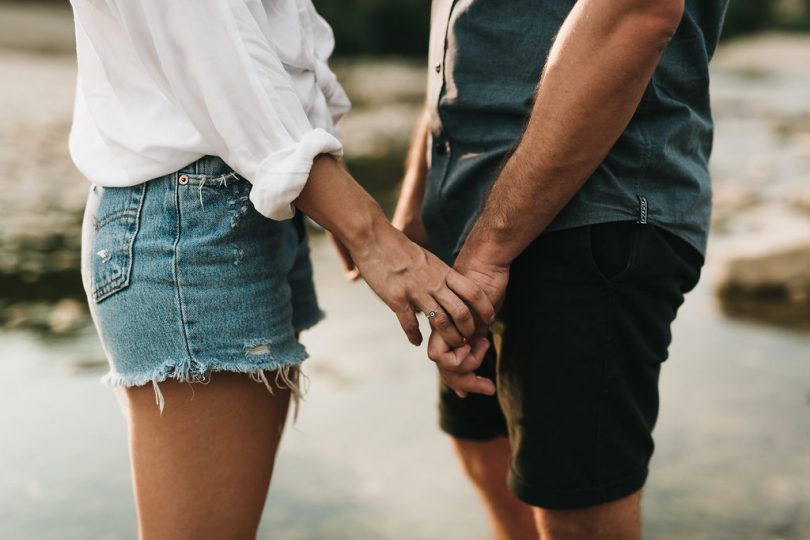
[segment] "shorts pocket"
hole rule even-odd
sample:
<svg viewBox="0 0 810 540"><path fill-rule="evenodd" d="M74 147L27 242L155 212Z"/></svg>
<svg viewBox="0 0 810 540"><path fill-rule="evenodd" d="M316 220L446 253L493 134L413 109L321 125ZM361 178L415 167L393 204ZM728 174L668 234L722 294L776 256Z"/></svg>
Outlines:
<svg viewBox="0 0 810 540"><path fill-rule="evenodd" d="M591 267L601 280L610 283L619 281L632 267L636 257L639 233L640 227L647 226L628 221L604 223L585 226L586 247Z"/></svg>
<svg viewBox="0 0 810 540"><path fill-rule="evenodd" d="M137 186L119 188L94 186L99 200L92 222L94 230L91 258L92 295L95 302L100 302L129 285L133 258L133 247L140 224L140 218L146 186L144 182Z"/></svg>

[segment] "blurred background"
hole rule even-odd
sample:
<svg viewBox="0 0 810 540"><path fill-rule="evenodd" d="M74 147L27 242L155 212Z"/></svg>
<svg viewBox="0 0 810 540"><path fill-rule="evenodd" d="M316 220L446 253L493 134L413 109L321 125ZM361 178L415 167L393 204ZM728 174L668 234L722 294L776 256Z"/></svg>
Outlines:
<svg viewBox="0 0 810 540"><path fill-rule="evenodd" d="M701 283L687 298L674 328L674 343L662 374L662 410L656 431L657 447L643 505L645 536L651 539L810 539L810 32L810 0L732 0L722 45L714 60L712 78L716 134L713 162L715 205L708 259ZM0 367L0 539L125 539L136 538L124 423L112 391L97 382L107 367L86 309L79 274L79 232L88 183L75 170L66 152L76 71L70 8L65 1L0 2ZM328 320L303 336L312 358L305 365L312 384L298 421L286 433L259 537L286 539L487 539L485 516L435 422L435 374L423 351L410 347L400 334L394 316L362 285L345 282L330 244L318 233L312 235L316 280ZM423 96L429 3L421 0L314 0L335 31L338 45L334 65L355 106L342 124L349 166L390 213L396 196L407 141Z"/></svg>

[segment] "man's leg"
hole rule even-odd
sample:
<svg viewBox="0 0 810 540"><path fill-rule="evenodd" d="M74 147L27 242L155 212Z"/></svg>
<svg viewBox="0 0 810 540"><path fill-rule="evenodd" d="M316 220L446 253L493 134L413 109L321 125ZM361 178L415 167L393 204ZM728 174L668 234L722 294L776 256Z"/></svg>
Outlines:
<svg viewBox="0 0 810 540"><path fill-rule="evenodd" d="M465 471L481 497L486 509L494 540L534 540L538 538L531 507L520 501L510 492L507 483L511 449L507 434L506 422L496 397L472 394L463 400L442 383L440 387L439 411L441 428L451 436L451 441ZM496 360L495 347L490 347L477 373L496 382Z"/></svg>
<svg viewBox="0 0 810 540"><path fill-rule="evenodd" d="M640 506L641 490L630 495L614 501L582 509L568 510L548 510L535 507L534 514L540 539L545 540L639 540L641 536L641 523Z"/></svg>
<svg viewBox="0 0 810 540"><path fill-rule="evenodd" d="M481 496L488 514L494 540L558 540L590 540L596 538L603 540L635 540L641 538L640 491L612 502L575 510L549 510L530 506L516 498L508 488L506 481L511 451L508 439L503 436L487 441L479 441L453 438L453 444L467 474Z"/></svg>
<svg viewBox="0 0 810 540"><path fill-rule="evenodd" d="M509 441L506 437L500 436L490 440L482 441L456 438L452 438L455 449L466 472L479 493L485 505L495 540L535 540L539 537L531 507L517 499L509 490L506 482L511 452Z"/></svg>
<svg viewBox="0 0 810 540"><path fill-rule="evenodd" d="M652 431L658 414L658 377L670 340L670 325L685 294L696 283L702 261L696 251L682 241L652 227L632 223L611 223L546 234L513 264L510 287L500 318L502 326L496 334L498 402L508 425L513 454L507 477L510 489L521 501L534 507L534 515L541 540L590 538L632 540L642 537L639 502L653 448Z"/></svg>

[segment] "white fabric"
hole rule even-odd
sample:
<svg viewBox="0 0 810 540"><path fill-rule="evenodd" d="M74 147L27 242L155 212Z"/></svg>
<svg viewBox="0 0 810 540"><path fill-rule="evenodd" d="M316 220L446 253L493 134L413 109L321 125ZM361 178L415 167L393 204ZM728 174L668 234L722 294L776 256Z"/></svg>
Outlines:
<svg viewBox="0 0 810 540"><path fill-rule="evenodd" d="M334 124L350 107L349 100L326 63L334 46L333 33L309 0L71 0L76 27L78 80L70 149L75 164L91 182L104 186L131 186L175 171L205 155L217 155L253 184L250 197L259 212L275 220L293 217L292 201L299 195L307 179L314 157L322 152L342 156L342 144L334 137Z"/></svg>

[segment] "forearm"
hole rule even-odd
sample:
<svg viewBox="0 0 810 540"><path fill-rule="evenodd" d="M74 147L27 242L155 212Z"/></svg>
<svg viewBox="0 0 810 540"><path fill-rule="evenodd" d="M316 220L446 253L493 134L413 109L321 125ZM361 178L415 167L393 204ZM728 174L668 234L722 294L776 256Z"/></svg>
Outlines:
<svg viewBox="0 0 810 540"><path fill-rule="evenodd" d="M414 130L406 162L402 186L395 214L401 216L405 213L412 213L421 208L425 193L426 176L428 171L427 160L427 148L429 133L429 117L426 107L421 114Z"/></svg>
<svg viewBox="0 0 810 540"><path fill-rule="evenodd" d="M664 0L654 3L637 0L579 0L561 28L552 48L538 88L531 116L521 141L492 188L483 209L466 242L464 250L478 259L505 266L510 264L550 223L593 173L631 120L663 51L679 23L683 9L682 0Z"/></svg>
<svg viewBox="0 0 810 540"><path fill-rule="evenodd" d="M353 179L344 166L329 155L320 155L314 161L309 178L299 196L294 202L295 206L320 225L332 233L354 254L370 243L379 231L391 227L378 203Z"/></svg>

